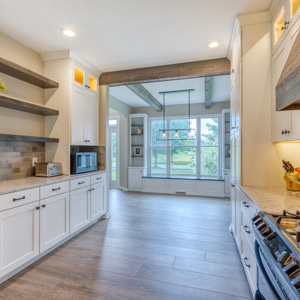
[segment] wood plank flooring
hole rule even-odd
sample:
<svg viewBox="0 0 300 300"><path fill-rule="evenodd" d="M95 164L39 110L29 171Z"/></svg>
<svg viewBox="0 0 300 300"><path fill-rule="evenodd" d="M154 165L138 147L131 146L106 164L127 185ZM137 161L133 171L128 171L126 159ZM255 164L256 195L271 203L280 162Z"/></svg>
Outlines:
<svg viewBox="0 0 300 300"><path fill-rule="evenodd" d="M112 218L100 221L9 280L0 286L0 299L13 300L97 300L183 300L252 299L251 294L232 235L228 231L230 220L230 200L220 199L134 193L110 190L110 207Z"/></svg>

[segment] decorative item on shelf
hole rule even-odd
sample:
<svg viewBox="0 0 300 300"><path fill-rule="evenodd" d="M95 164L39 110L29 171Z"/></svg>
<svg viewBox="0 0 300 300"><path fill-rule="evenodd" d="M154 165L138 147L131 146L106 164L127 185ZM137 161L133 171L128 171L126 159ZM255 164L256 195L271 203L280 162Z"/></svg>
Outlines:
<svg viewBox="0 0 300 300"><path fill-rule="evenodd" d="M227 154L230 158L231 154L231 148L229 147L227 151Z"/></svg>
<svg viewBox="0 0 300 300"><path fill-rule="evenodd" d="M0 90L6 92L7 92L7 86L6 88L5 81L4 83L0 77Z"/></svg>
<svg viewBox="0 0 300 300"><path fill-rule="evenodd" d="M133 156L139 157L142 156L142 148L140 147L135 147L133 150Z"/></svg>
<svg viewBox="0 0 300 300"><path fill-rule="evenodd" d="M137 128L136 131L137 136L138 135L142 135L143 134L143 130L141 128Z"/></svg>
<svg viewBox="0 0 300 300"><path fill-rule="evenodd" d="M195 90L193 89L188 89L184 90L180 90L168 91L160 92L158 93L163 95L163 128L162 130L158 130L157 133L156 139L157 141L178 140L197 140L196 130L191 128L190 113L190 92ZM188 114L189 128L187 129L178 128L166 129L165 126L165 96L166 94L177 93L181 93L183 92L188 92Z"/></svg>

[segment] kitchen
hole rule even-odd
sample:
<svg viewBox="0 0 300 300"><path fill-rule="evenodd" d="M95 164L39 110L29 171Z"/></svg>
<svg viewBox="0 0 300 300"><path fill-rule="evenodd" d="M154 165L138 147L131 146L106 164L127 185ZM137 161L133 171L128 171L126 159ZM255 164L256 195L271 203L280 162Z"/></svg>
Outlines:
<svg viewBox="0 0 300 300"><path fill-rule="evenodd" d="M130 225L136 221L135 213L146 218L145 203L152 203L154 219L160 224L159 218L154 218L157 203L145 193L133 193L109 189L109 158L108 121L110 102L109 91L111 83L108 75L120 70L146 68L213 59L226 58L230 59L230 71L231 147L231 217L230 226L236 245L224 246L229 256L240 258L240 268L244 268L247 280L241 280L236 290L228 284L228 292L220 282L218 289L210 284L211 277L204 277L203 255L199 252L174 254L178 261L173 261L166 248L159 246L147 250L156 254L156 264L142 257L143 245L138 243L140 261L126 259L132 269L124 271L138 274L144 281L132 277L127 286L144 283L153 293L138 290L125 294L127 299L159 299L159 292L166 299L177 299L183 292L191 296L229 299L254 297L259 289L266 299L284 298L283 293L287 294L286 299L297 299L294 286L298 288L297 267L293 265L293 274L282 274L282 269L287 268L297 253L288 238L289 257L280 250L280 263L275 260L274 264L287 287L285 291L274 292L275 278L271 279L271 289L266 292L257 280L257 263L256 255L269 249L253 247L259 242L260 232L267 235L266 228L255 229L266 224L274 231L272 215L264 214L252 222L253 215L261 210L279 214L284 208L294 215L298 209L297 197L286 191L282 159L290 160L294 167L300 167L299 150L298 110L276 111L276 87L281 76L293 44L297 46L300 15L299 1L293 0L251 2L234 12L229 37L219 43L224 52L213 52L205 46L207 52L182 58L168 59L168 52L152 47L160 59L149 61L135 53L136 60L125 66L121 58L109 66L108 55L95 67L90 61L90 56L97 57L99 53L87 47L80 48L72 39L66 39L59 31L57 35L58 46L46 41L47 32L38 32L39 38L34 36L32 28L27 28L31 22L23 20L26 35L17 24L13 25L9 20L16 10L21 21L23 9L31 17L32 6L23 6L15 1L1 3L7 12L0 22L2 32L0 36L1 76L8 92L1 92L1 153L0 186L1 196L1 283L0 292L8 299L36 297L42 292L44 283L49 297L58 285L55 271L52 276L42 275L52 279L53 286L40 281L38 290L34 290L32 280L38 276L38 264L48 266L56 254L60 263L71 268L70 264L62 263L64 257L85 263L97 277L87 250L75 256L70 244L80 248L85 242L95 257L99 255L90 239L102 234L108 225L106 252L116 252L112 245L124 250L117 255L128 253L131 241L124 248L121 242L132 232L138 234ZM226 199L171 196L173 202L169 210L173 210L172 221L162 214L168 207L167 196L159 195L162 210L157 214L170 225L187 216L177 215L186 204L190 220L183 223L191 230L191 218L199 219L192 212L195 208L207 210L206 218L213 216L221 209L229 210L229 203ZM70 155L74 153L97 153L97 171L76 175L71 174ZM86 293L72 290L72 294L83 299L104 299L122 299L122 295L108 293L117 293L117 286L98 278L107 288L93 290L86 281ZM61 162L64 175L47 179L33 176L32 158L37 158L38 162ZM194 232L201 243L194 245L196 251L205 251L206 263L212 257L203 240L213 238L203 229L202 235ZM25 240L33 230L20 233L15 227L21 219L18 214L24 214L24 224L34 226L35 235L32 244ZM201 266L197 272L182 270L182 256ZM115 272L102 273L121 284L120 291L126 291L125 279ZM182 283L167 275L159 278L158 273L166 274L162 271L181 271ZM44 21L32 11L32 25L37 27L40 22L51 23L44 13ZM216 6L228 14L230 10L223 7L234 6L233 2L216 1ZM161 238L147 230L148 239L157 237L156 245L173 242ZM110 48L103 42L107 36L102 32L103 40L99 39L104 51L115 53L114 47ZM116 231L123 232L121 220L126 220L127 231L122 238ZM63 296L63 284L54 298L68 299L69 295ZM172 285L185 287L176 295L170 291ZM198 283L189 282L190 274L197 274ZM219 224L227 224L227 217L219 215ZM50 87L41 87L35 83L38 78L45 85L50 83ZM87 99L97 99L92 107L86 105ZM67 288L82 277L74 275L76 279L73 283L66 279ZM22 292L22 277L26 282L27 292ZM159 260L167 259L159 268L155 266ZM128 213L128 217L119 215L123 208ZM131 213L125 205L136 206ZM31 112L24 110L29 100ZM152 178L143 178L142 182L151 182ZM207 288L199 283L207 279ZM80 39L81 32L79 26L76 33ZM172 184L176 185L176 179L168 179ZM109 7L110 16L116 8ZM217 278L226 283L224 275ZM267 276L260 271L259 279ZM201 11L210 8L205 4ZM116 57L121 56L121 46ZM35 0L31 4L39 7ZM127 43L119 36L121 43ZM158 285L151 287L151 281ZM53 8L47 7L54 15ZM244 285L248 282L250 290Z"/></svg>

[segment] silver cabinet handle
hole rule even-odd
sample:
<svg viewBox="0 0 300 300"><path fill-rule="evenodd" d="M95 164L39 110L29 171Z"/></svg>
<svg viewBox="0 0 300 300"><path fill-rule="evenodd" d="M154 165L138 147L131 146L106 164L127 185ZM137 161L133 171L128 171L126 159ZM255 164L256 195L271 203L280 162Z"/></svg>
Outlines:
<svg viewBox="0 0 300 300"><path fill-rule="evenodd" d="M248 258L246 257L244 257L244 263L246 266L246 267L250 268L251 266L251 265L247 263Z"/></svg>
<svg viewBox="0 0 300 300"><path fill-rule="evenodd" d="M242 203L244 207L249 208L249 204L245 201L243 202Z"/></svg>
<svg viewBox="0 0 300 300"><path fill-rule="evenodd" d="M23 197L17 198L13 198L13 201L23 200L27 197L24 195Z"/></svg>
<svg viewBox="0 0 300 300"><path fill-rule="evenodd" d="M61 187L57 187L59 188L52 188L52 191L57 191L61 189Z"/></svg>

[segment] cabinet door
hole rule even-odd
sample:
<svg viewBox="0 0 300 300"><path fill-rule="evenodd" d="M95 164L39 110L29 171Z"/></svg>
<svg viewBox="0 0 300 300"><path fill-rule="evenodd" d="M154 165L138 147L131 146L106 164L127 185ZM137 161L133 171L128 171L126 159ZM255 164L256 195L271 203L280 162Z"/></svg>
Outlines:
<svg viewBox="0 0 300 300"><path fill-rule="evenodd" d="M241 254L241 227L242 223L241 216L241 191L237 185L235 188L236 197L235 198L235 216L236 224L235 237L238 249Z"/></svg>
<svg viewBox="0 0 300 300"><path fill-rule="evenodd" d="M86 92L85 99L85 140L88 140L87 144L91 145L95 145L98 146L99 144L99 100L97 96L88 92Z"/></svg>
<svg viewBox="0 0 300 300"><path fill-rule="evenodd" d="M240 73L239 71L236 75L235 82L235 128L236 130L240 130L241 126L240 119L241 101L241 94L240 96L241 91L240 84L241 84L240 79Z"/></svg>
<svg viewBox="0 0 300 300"><path fill-rule="evenodd" d="M71 144L74 145L85 145L85 111L85 91L76 87L72 86L72 98L71 119Z"/></svg>
<svg viewBox="0 0 300 300"><path fill-rule="evenodd" d="M129 168L128 171L128 188L131 189L142 189L143 187L143 168Z"/></svg>
<svg viewBox="0 0 300 300"><path fill-rule="evenodd" d="M276 93L275 89L288 56L290 52L291 46L288 36L284 41L282 45L278 48L273 58L273 90L274 94L273 111L273 139L272 137L273 142L277 142L284 141L288 140L288 134L281 134L286 130L291 132L291 111L276 111Z"/></svg>
<svg viewBox="0 0 300 300"><path fill-rule="evenodd" d="M105 208L106 190L106 182L100 182L102 183L95 184L91 186L91 221L92 221L102 216L105 212Z"/></svg>
<svg viewBox="0 0 300 300"><path fill-rule="evenodd" d="M231 174L231 182L234 186L236 183L236 143L235 134L232 134L231 137Z"/></svg>
<svg viewBox="0 0 300 300"><path fill-rule="evenodd" d="M86 188L81 188L70 192L70 234L72 234L77 231L84 227L90 223L90 187L84 187Z"/></svg>
<svg viewBox="0 0 300 300"><path fill-rule="evenodd" d="M42 252L48 249L64 239L69 236L69 193L64 193L59 195L48 198L41 200L40 204L41 208L40 213L40 251Z"/></svg>
<svg viewBox="0 0 300 300"><path fill-rule="evenodd" d="M0 213L0 278L37 256L39 253L39 201L37 201L32 203L4 211Z"/></svg>

